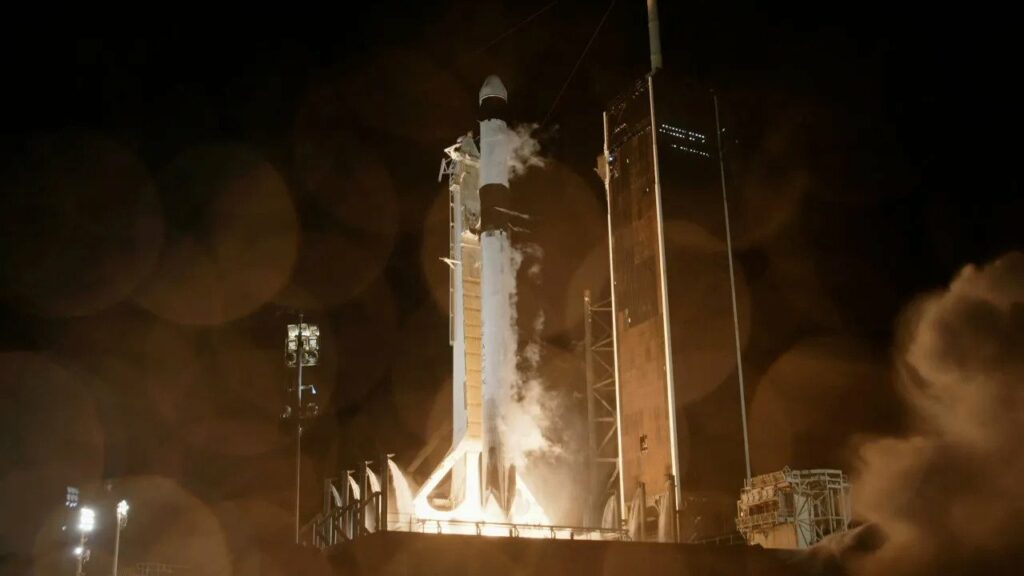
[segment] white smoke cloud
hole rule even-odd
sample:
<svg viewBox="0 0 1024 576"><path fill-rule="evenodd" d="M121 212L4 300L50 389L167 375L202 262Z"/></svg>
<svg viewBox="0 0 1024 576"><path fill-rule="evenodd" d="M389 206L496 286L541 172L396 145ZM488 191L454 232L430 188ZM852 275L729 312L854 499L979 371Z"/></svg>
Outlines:
<svg viewBox="0 0 1024 576"><path fill-rule="evenodd" d="M900 364L902 390L915 419L913 436L875 441L862 447L862 465L854 484L854 505L859 516L879 526L886 542L847 569L860 574L913 575L922 574L1019 573L1024 554L1024 410L1024 253L1014 252L984 267L966 266L946 290L920 301L908 314Z"/></svg>
<svg viewBox="0 0 1024 576"><path fill-rule="evenodd" d="M515 369L515 373L504 375L513 385L507 389L508 396L501 401L499 429L507 457L521 470L532 457L556 455L561 452L560 446L553 442L548 432L553 424L556 411L557 397L547 390L537 374L541 359L540 337L545 322L542 310L534 319L531 327L532 331L522 349L517 351L517 362L511 364ZM515 276L526 258L531 263L528 272L532 280L539 281L541 250L536 245L527 245L513 251L511 275ZM517 284L512 281L511 301L512 311L506 342L519 343L517 303L518 297Z"/></svg>
<svg viewBox="0 0 1024 576"><path fill-rule="evenodd" d="M533 135L534 131L540 126L535 123L530 123L507 128L506 136L509 144L509 165L510 175L513 179L523 174L531 167L545 167L546 159L540 155L540 145Z"/></svg>

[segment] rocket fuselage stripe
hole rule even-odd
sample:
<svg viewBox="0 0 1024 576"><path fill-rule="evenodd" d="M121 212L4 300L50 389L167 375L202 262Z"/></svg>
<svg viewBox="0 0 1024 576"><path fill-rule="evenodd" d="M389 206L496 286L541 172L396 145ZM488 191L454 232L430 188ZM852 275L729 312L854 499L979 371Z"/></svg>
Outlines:
<svg viewBox="0 0 1024 576"><path fill-rule="evenodd" d="M498 120L507 121L507 101L499 96L490 96L485 98L480 102L479 111L479 116L478 120Z"/></svg>
<svg viewBox="0 0 1024 576"><path fill-rule="evenodd" d="M500 184L485 184L479 190L481 209L481 227L483 232L505 229L509 223L510 218L509 211L511 207L511 193L508 187Z"/></svg>

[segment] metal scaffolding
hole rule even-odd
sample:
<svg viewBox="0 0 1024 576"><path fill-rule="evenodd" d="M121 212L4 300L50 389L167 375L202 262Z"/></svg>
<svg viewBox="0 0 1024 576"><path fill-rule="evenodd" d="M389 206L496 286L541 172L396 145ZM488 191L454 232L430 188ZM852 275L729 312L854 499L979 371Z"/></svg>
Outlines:
<svg viewBox="0 0 1024 576"><path fill-rule="evenodd" d="M617 373L615 367L615 357L612 304L610 299L594 303L590 291L586 289L584 296L586 391L588 422L588 463L589 485L585 522L586 526L596 526L601 522L603 505L611 496L617 494L619 470L619 455L617 415Z"/></svg>
<svg viewBox="0 0 1024 576"><path fill-rule="evenodd" d="M780 471L754 477L746 481L737 505L736 526L750 544L759 544L767 548L807 548L830 534L847 530L851 519L850 485L847 476L840 470L819 469L811 470L791 470L787 467Z"/></svg>
<svg viewBox="0 0 1024 576"><path fill-rule="evenodd" d="M388 507L388 496L391 483L388 458L380 458L376 474L372 468L373 462L363 462L356 473L347 470L341 478L329 478L324 481L323 508L304 528L302 542L322 550L375 532L386 532L390 525L401 521Z"/></svg>
<svg viewBox="0 0 1024 576"><path fill-rule="evenodd" d="M386 532L412 532L438 534L496 536L574 540L625 540L625 530L571 526L487 521L462 521L450 518L423 518L408 510L402 510L401 498L389 465L388 457L380 460L375 467L373 462L364 462L354 471L346 471L341 477L326 479L324 483L323 508L302 530L302 543L324 551L372 534ZM396 497L394 504L389 504L392 495Z"/></svg>

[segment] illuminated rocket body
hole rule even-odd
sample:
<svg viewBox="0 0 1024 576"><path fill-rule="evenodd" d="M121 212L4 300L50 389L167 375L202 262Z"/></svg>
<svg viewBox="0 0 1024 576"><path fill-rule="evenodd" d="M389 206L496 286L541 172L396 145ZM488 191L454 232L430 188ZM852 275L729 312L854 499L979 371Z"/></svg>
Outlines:
<svg viewBox="0 0 1024 576"><path fill-rule="evenodd" d="M510 144L506 122L507 92L499 77L490 76L480 90L479 148L470 133L446 150L448 158L442 165L442 175L449 175L450 207L450 254L445 260L450 265L450 341L453 353L453 444L446 457L424 484L414 500L415 514L419 519L456 522L511 522L521 524L550 524L548 519L518 474L505 446L502 412L512 399L517 377L516 366L517 335L512 322L516 265L509 235L510 196L509 183ZM445 477L449 479L447 495L443 489Z"/></svg>
<svg viewBox="0 0 1024 576"><path fill-rule="evenodd" d="M511 297L515 287L515 268L508 227L511 204L509 185L509 146L506 120L507 90L497 76L489 76L480 90L480 184L482 272L481 276L482 312L483 407L485 427L483 431L483 467L485 498L490 494L507 516L515 495L515 469L505 449L501 421L504 401L512 396L510 389L515 384L517 339L512 327Z"/></svg>

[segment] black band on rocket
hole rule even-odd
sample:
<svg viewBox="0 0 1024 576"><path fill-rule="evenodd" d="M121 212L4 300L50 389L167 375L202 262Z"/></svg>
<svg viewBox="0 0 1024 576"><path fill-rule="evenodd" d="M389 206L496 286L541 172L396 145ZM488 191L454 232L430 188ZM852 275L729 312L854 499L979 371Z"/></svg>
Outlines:
<svg viewBox="0 0 1024 576"><path fill-rule="evenodd" d="M507 211L511 205L511 194L509 188L500 184L486 184L480 188L479 193L481 208L481 227L483 232L507 229L509 222L509 215Z"/></svg>
<svg viewBox="0 0 1024 576"><path fill-rule="evenodd" d="M507 100L498 96L490 96L485 98L480 102L479 111L479 121L493 119L506 121Z"/></svg>

